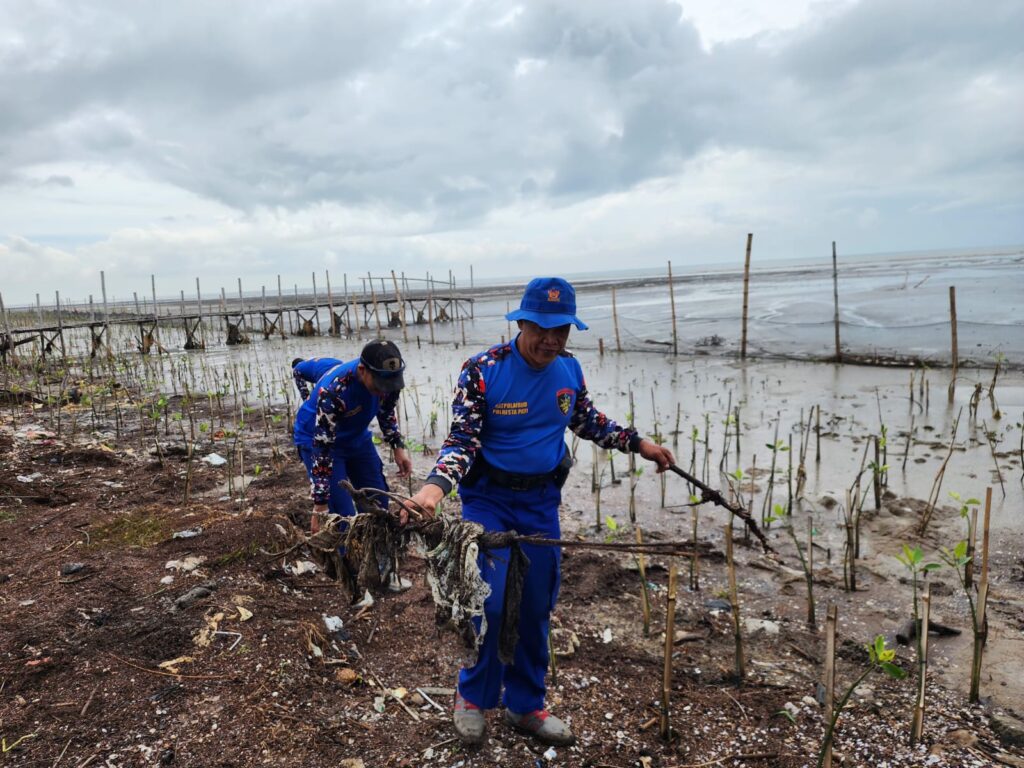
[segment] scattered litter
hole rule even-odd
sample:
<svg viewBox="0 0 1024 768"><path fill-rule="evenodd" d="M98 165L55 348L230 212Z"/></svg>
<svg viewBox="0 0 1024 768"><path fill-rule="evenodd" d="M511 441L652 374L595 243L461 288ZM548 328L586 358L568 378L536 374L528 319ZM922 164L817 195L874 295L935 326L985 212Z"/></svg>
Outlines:
<svg viewBox="0 0 1024 768"><path fill-rule="evenodd" d="M189 556L182 560L170 560L165 565L165 569L174 570L179 570L183 572L190 572L196 570L200 565L206 561L206 556Z"/></svg>
<svg viewBox="0 0 1024 768"><path fill-rule="evenodd" d="M353 605L352 608L363 609L374 606L374 599L369 590L366 590L362 599Z"/></svg>
<svg viewBox="0 0 1024 768"><path fill-rule="evenodd" d="M160 579L160 583L164 585L168 585L174 582L174 575L167 575Z"/></svg>
<svg viewBox="0 0 1024 768"><path fill-rule="evenodd" d="M223 465L227 463L227 459L216 453L211 453L200 460L203 462L215 467Z"/></svg>
<svg viewBox="0 0 1024 768"><path fill-rule="evenodd" d="M388 582L388 590L392 592L399 593L407 590L412 587L412 581L400 576L396 573L392 572L391 577Z"/></svg>
<svg viewBox="0 0 1024 768"><path fill-rule="evenodd" d="M611 628L606 627L603 632L601 638L603 643L608 644L612 642L613 636Z"/></svg>
<svg viewBox="0 0 1024 768"><path fill-rule="evenodd" d="M116 489L120 489L124 487L123 483L112 481L102 481L102 484L105 486Z"/></svg>
<svg viewBox="0 0 1024 768"><path fill-rule="evenodd" d="M19 606L23 607L27 607L33 605L36 601L33 599L27 599L19 602Z"/></svg>
<svg viewBox="0 0 1024 768"><path fill-rule="evenodd" d="M73 562L71 563L66 563L60 567L60 575L64 577L70 576L85 570L86 564L78 562Z"/></svg>
<svg viewBox="0 0 1024 768"><path fill-rule="evenodd" d="M315 573L320 569L314 562L307 560L300 560L293 565L285 564L284 569L286 573L297 576L309 573Z"/></svg>
<svg viewBox="0 0 1024 768"><path fill-rule="evenodd" d="M48 440L56 437L55 433L48 431L37 425L25 425L15 433L15 436L22 439L35 440Z"/></svg>
<svg viewBox="0 0 1024 768"><path fill-rule="evenodd" d="M334 634L343 628L343 622L341 618L337 616L333 616L321 615L328 633Z"/></svg>
<svg viewBox="0 0 1024 768"><path fill-rule="evenodd" d="M246 608L242 606L236 606L239 614L239 621L244 622L252 618L253 616L253 612Z"/></svg>
<svg viewBox="0 0 1024 768"><path fill-rule="evenodd" d="M188 656L181 656L174 659L162 662L157 666L161 669L163 669L173 674L179 674L178 668L180 665L194 662L194 657Z"/></svg>
<svg viewBox="0 0 1024 768"><path fill-rule="evenodd" d="M385 696L375 696L373 707L376 712L381 713L385 711Z"/></svg>
<svg viewBox="0 0 1024 768"><path fill-rule="evenodd" d="M229 646L228 650L233 651L237 645L242 641L242 633L239 632L214 630L211 635L218 636L231 636L236 638L233 643Z"/></svg>
<svg viewBox="0 0 1024 768"><path fill-rule="evenodd" d="M172 539L186 539L195 537L199 535L203 532L202 526L197 526L197 527L176 532L172 534Z"/></svg>
<svg viewBox="0 0 1024 768"><path fill-rule="evenodd" d="M198 647L204 648L209 646L212 642L213 638L218 632L220 623L224 618L224 612L217 612L212 615L209 614L204 617L206 624L205 628L200 629L193 639L193 643Z"/></svg>
<svg viewBox="0 0 1024 768"><path fill-rule="evenodd" d="M546 760L550 761L554 760L557 756L556 750L552 747L544 752L542 756Z"/></svg>
<svg viewBox="0 0 1024 768"><path fill-rule="evenodd" d="M776 622L768 620L753 618L746 618L743 623L746 631L752 634L756 632L761 631L770 636L775 636L779 634L780 630L780 625Z"/></svg>
<svg viewBox="0 0 1024 768"><path fill-rule="evenodd" d="M34 481L43 477L42 473L39 472L35 472L29 475L16 475L16 479L20 482L29 484L34 482Z"/></svg>
<svg viewBox="0 0 1024 768"><path fill-rule="evenodd" d="M175 600L175 606L179 608L187 608L202 599L212 594L212 585L200 585L192 589L180 596Z"/></svg>

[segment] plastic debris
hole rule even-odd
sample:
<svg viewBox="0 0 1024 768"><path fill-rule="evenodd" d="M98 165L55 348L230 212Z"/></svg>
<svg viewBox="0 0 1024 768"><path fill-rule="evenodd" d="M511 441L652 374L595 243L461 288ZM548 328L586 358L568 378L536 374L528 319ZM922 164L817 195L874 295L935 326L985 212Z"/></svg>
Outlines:
<svg viewBox="0 0 1024 768"><path fill-rule="evenodd" d="M174 570L179 570L183 572L190 572L196 570L200 565L206 561L206 556L190 556L180 560L170 560L165 565L165 569Z"/></svg>
<svg viewBox="0 0 1024 768"><path fill-rule="evenodd" d="M203 532L202 526L197 526L197 527L180 531L174 532L171 539L186 539L195 537L199 535Z"/></svg>
<svg viewBox="0 0 1024 768"><path fill-rule="evenodd" d="M38 472L35 472L29 475L16 475L16 478L19 482L29 484L43 477L42 473Z"/></svg>
<svg viewBox="0 0 1024 768"><path fill-rule="evenodd" d="M332 616L322 615L323 622L328 632L332 634L339 631L343 628L343 622L341 618L337 616Z"/></svg>
<svg viewBox="0 0 1024 768"><path fill-rule="evenodd" d="M203 462L215 467L224 465L228 460L216 453L211 453L200 460Z"/></svg>

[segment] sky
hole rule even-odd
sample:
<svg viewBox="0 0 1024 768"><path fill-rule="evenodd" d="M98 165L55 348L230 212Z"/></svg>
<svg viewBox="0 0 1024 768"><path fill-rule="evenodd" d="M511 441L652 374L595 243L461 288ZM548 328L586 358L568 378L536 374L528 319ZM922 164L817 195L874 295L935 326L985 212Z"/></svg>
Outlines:
<svg viewBox="0 0 1024 768"><path fill-rule="evenodd" d="M286 287L367 274L454 275L468 283L470 264L478 278L701 264L741 265L747 232L754 233L753 262L830 255L834 239L842 255L1024 244L1024 4L1016 0L772 0L628 0L507 2L502 0L111 1L0 3L0 293L7 304L99 295L101 269L111 296L149 295L152 274L160 296L194 295L197 276L205 292L275 289L278 274Z"/></svg>

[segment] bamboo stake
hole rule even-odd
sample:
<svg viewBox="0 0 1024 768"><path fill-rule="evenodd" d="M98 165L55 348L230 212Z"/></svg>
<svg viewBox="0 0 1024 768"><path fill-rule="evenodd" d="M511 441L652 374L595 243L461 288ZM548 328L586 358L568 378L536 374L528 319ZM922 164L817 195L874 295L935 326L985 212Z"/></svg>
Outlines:
<svg viewBox="0 0 1024 768"><path fill-rule="evenodd" d="M922 617L920 631L920 648L921 656L918 661L918 688L911 730L911 745L915 744L922 739L925 704L925 699L928 658L928 638L930 615L930 583L926 581L922 602Z"/></svg>
<svg viewBox="0 0 1024 768"><path fill-rule="evenodd" d="M965 586L968 590L972 588L974 581L974 573L976 542L978 515L978 511L977 507L973 507L971 511L970 524L968 534L966 555L969 559L965 566L964 580Z"/></svg>
<svg viewBox="0 0 1024 768"><path fill-rule="evenodd" d="M745 676L745 665L739 604L737 590L735 564L733 554L733 530L731 522L725 525L726 551L730 600L732 609L735 649L735 675L737 684L741 684Z"/></svg>
<svg viewBox="0 0 1024 768"><path fill-rule="evenodd" d="M339 335L340 332L337 326L334 309L332 292L329 273L329 270L325 270L325 276L327 295L329 313L330 317L329 328L329 333L332 335Z"/></svg>
<svg viewBox="0 0 1024 768"><path fill-rule="evenodd" d="M835 359L838 363L842 361L842 356L840 342L840 334L839 313L838 290L837 263L836 244L833 240L832 245L833 275L834 309L835 354Z"/></svg>
<svg viewBox="0 0 1024 768"><path fill-rule="evenodd" d="M650 633L650 599L647 586L646 569L644 554L641 552L637 554L638 571L641 579L641 595L643 618L643 636L648 637ZM640 527L635 528L635 537L638 545L642 545L642 532Z"/></svg>
<svg viewBox="0 0 1024 768"><path fill-rule="evenodd" d="M808 515L807 542L807 554L806 558L807 564L808 594L807 619L808 628L816 629L816 621L815 604L813 594L814 564L813 536L814 534L813 515Z"/></svg>
<svg viewBox="0 0 1024 768"><path fill-rule="evenodd" d="M988 565L989 543L990 518L992 499L992 488L987 486L983 519L982 550L982 566L981 583L988 583Z"/></svg>
<svg viewBox="0 0 1024 768"><path fill-rule="evenodd" d="M617 312L616 289L614 284L611 289L612 300L613 318L616 342L616 351L621 353L622 349L621 344L619 329Z"/></svg>
<svg viewBox="0 0 1024 768"><path fill-rule="evenodd" d="M669 582L666 603L666 620L662 683L660 731L661 737L667 740L671 734L669 719L672 670L672 656L674 644L674 631L676 600L677 582L676 564L674 558L670 558L669 569Z"/></svg>
<svg viewBox="0 0 1024 768"><path fill-rule="evenodd" d="M955 389L955 384L958 368L958 347L955 286L949 286L951 334L951 351L952 373L948 393L949 402L953 402Z"/></svg>
<svg viewBox="0 0 1024 768"><path fill-rule="evenodd" d="M368 279L373 309L377 327L378 337L380 337L382 329L378 305L376 292L374 288L371 274L368 271Z"/></svg>
<svg viewBox="0 0 1024 768"><path fill-rule="evenodd" d="M397 302L398 302L400 315L400 322L403 334L403 338L404 342L408 343L408 336L407 327L405 319L405 310L395 271L391 270L395 293Z"/></svg>
<svg viewBox="0 0 1024 768"><path fill-rule="evenodd" d="M835 662L836 640L837 610L836 604L830 604L827 609L825 632L826 649L824 663L824 719L826 723L831 721L834 710ZM832 749L830 743L824 755L823 768L832 768Z"/></svg>
<svg viewBox="0 0 1024 768"><path fill-rule="evenodd" d="M743 294L742 323L741 342L741 358L745 359L747 346L748 299L749 293L749 279L752 239L752 233L748 233L747 238L744 273Z"/></svg>
<svg viewBox="0 0 1024 768"><path fill-rule="evenodd" d="M670 296L672 323L673 354L678 356L678 344L677 321L674 293L674 287L671 262L669 259L668 264L668 279Z"/></svg>

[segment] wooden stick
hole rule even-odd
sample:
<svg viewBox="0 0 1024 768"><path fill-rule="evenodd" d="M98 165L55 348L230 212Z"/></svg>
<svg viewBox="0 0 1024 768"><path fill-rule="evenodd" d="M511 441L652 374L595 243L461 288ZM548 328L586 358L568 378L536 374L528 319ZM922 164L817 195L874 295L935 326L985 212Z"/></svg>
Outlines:
<svg viewBox="0 0 1024 768"><path fill-rule="evenodd" d="M842 356L840 342L840 331L839 312L838 289L836 243L833 240L832 245L833 275L834 311L835 354L835 359L838 363L842 361Z"/></svg>
<svg viewBox="0 0 1024 768"><path fill-rule="evenodd" d="M926 581L924 593L922 597L922 615L920 631L920 642L921 656L918 661L918 688L911 730L911 745L916 744L922 738L925 703L925 694L927 670L928 640L930 613L930 583Z"/></svg>
<svg viewBox="0 0 1024 768"><path fill-rule="evenodd" d="M84 717L86 714L92 702L97 691L100 686L97 684L92 690L89 695L85 703L80 711L80 717Z"/></svg>
<svg viewBox="0 0 1024 768"><path fill-rule="evenodd" d="M642 588L641 593L643 620L643 636L648 638L650 631L650 600L647 585L645 560L643 553L638 553L637 557L638 569L641 579ZM642 546L642 532L640 527L635 528L635 536L637 544Z"/></svg>
<svg viewBox="0 0 1024 768"><path fill-rule="evenodd" d="M403 334L403 341L407 343L408 341L408 335L405 317L405 310L401 293L399 287L397 277L395 271L391 269L391 274L394 286L395 293L399 308L400 318L400 323Z"/></svg>
<svg viewBox="0 0 1024 768"><path fill-rule="evenodd" d="M753 233L748 233L747 238L744 273L743 294L742 321L741 342L741 358L746 358L747 338L748 306L750 264Z"/></svg>
<svg viewBox="0 0 1024 768"><path fill-rule="evenodd" d="M741 684L745 676L745 666L740 615L736 581L735 563L733 556L733 529L731 522L725 525L726 550L730 599L732 607L735 648L735 675L737 679L737 684Z"/></svg>
<svg viewBox="0 0 1024 768"><path fill-rule="evenodd" d="M673 354L678 355L678 344L677 321L676 310L674 296L674 287L671 262L669 259L668 264L668 279L670 296L672 323Z"/></svg>
<svg viewBox="0 0 1024 768"><path fill-rule="evenodd" d="M672 658L674 643L674 631L677 581L676 564L674 558L670 558L669 567L669 580L666 607L666 620L661 701L660 735L664 739L669 739L671 732L669 719L672 670Z"/></svg>
<svg viewBox="0 0 1024 768"><path fill-rule="evenodd" d="M823 716L826 723L831 721L833 715L834 707L835 663L836 639L837 609L836 604L830 604L827 609L825 632L826 647L824 665L824 711ZM831 768L832 762L832 750L830 744L824 756L823 768Z"/></svg>
<svg viewBox="0 0 1024 768"><path fill-rule="evenodd" d="M696 506L692 508L692 543L694 548L694 552L691 559L690 578L690 588L693 592L699 590L699 557L696 549L697 545L698 527L698 509Z"/></svg>
<svg viewBox="0 0 1024 768"><path fill-rule="evenodd" d="M986 490L985 504L983 516L982 555L982 564L981 583L988 583L988 566L989 544L990 520L992 497L992 489L990 485Z"/></svg>
<svg viewBox="0 0 1024 768"><path fill-rule="evenodd" d="M974 571L978 515L978 511L977 507L973 507L971 511L970 523L967 542L967 548L966 555L969 559L965 566L964 582L967 589L971 589L974 582Z"/></svg>
<svg viewBox="0 0 1024 768"><path fill-rule="evenodd" d="M956 306L955 286L949 286L950 311L951 333L951 352L952 374L948 392L949 403L953 401L958 367L958 352L957 329Z"/></svg>
<svg viewBox="0 0 1024 768"><path fill-rule="evenodd" d="M329 333L332 335L338 335L340 332L337 327L334 309L332 292L329 274L329 270L325 270L326 285L328 306L330 316L329 329Z"/></svg>
<svg viewBox="0 0 1024 768"><path fill-rule="evenodd" d="M616 342L616 352L622 352L617 313L616 290L614 284L611 289L612 300L613 318Z"/></svg>
<svg viewBox="0 0 1024 768"><path fill-rule="evenodd" d="M380 337L382 328L376 293L375 289L374 289L372 277L370 272L367 272L368 279L375 319L378 333L378 337Z"/></svg>
<svg viewBox="0 0 1024 768"><path fill-rule="evenodd" d="M807 623L810 628L816 629L816 621L815 606L813 594L814 556L813 543L813 536L814 532L813 519L813 515L808 515L807 544L807 559L808 594Z"/></svg>

